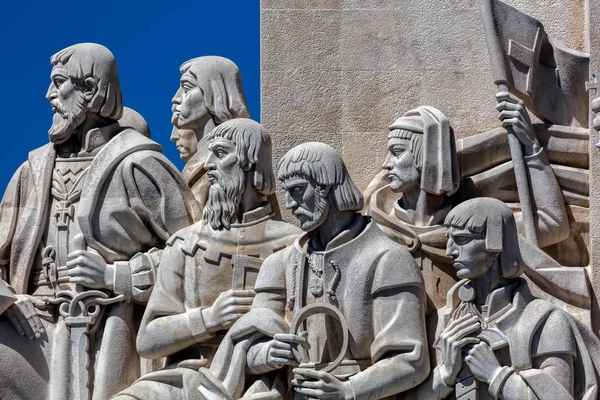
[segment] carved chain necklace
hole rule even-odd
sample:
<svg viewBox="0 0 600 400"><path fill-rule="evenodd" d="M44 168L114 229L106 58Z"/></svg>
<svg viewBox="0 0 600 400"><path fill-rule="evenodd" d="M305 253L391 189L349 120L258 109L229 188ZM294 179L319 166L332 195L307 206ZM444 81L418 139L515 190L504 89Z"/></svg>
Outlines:
<svg viewBox="0 0 600 400"><path fill-rule="evenodd" d="M315 254L309 248L307 251L307 262L309 267L312 272L309 282L309 286L311 293L316 299L323 295L323 277L324 267L318 268L315 264L315 258L319 256ZM335 274L330 286L326 292L331 301L335 301L336 297L335 292L340 281L341 277L341 273L340 269L333 260L329 260L330 264L334 270Z"/></svg>

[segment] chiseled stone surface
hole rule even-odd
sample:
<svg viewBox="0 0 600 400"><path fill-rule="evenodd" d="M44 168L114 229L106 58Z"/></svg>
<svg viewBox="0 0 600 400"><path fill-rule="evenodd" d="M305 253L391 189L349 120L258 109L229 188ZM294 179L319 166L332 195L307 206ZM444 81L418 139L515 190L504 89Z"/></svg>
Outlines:
<svg viewBox="0 0 600 400"><path fill-rule="evenodd" d="M261 0L261 7L261 97L261 122L272 132L286 132L302 141L318 140L323 132L336 132L342 136L363 133L366 141L378 143L381 148L385 147L384 132L391 121L419 104L426 104L442 110L452 122L458 139L499 127L494 96L496 89L492 80L478 2L469 0L447 1L343 0L330 1L282 0ZM543 1L514 0L506 2L543 22L547 32L574 49L585 50L584 33L585 10L583 2L577 0ZM347 161L350 172L355 175L358 187L364 189L371 179L364 171L376 172L384 157L383 152L366 158L361 154ZM348 155L350 143L342 139L341 147L335 148ZM277 141L275 153L280 153Z"/></svg>

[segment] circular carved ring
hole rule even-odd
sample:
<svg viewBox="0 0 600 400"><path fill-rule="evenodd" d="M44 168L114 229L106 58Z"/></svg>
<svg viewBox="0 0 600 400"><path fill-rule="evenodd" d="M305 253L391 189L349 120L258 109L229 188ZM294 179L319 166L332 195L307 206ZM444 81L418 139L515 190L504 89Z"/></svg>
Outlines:
<svg viewBox="0 0 600 400"><path fill-rule="evenodd" d="M339 354L334 361L328 364L323 370L325 372L331 372L340 365L344 358L348 347L349 339L348 327L344 317L340 310L332 305L327 303L316 303L304 307L295 315L291 325L290 333L295 334L302 323L310 316L318 314L325 314L337 320L341 326L343 334L342 347Z"/></svg>

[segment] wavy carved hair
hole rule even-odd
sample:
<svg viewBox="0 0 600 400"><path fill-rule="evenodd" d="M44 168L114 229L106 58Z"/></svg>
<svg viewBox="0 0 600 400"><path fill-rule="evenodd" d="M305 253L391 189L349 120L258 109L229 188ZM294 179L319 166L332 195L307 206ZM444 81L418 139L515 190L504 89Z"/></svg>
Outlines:
<svg viewBox="0 0 600 400"><path fill-rule="evenodd" d="M100 44L90 43L81 43L66 48L58 52L51 57L51 63L54 67L61 66L65 68L72 83L80 91L88 90L85 85L85 80L92 76L96 81L96 88L92 98L88 105L88 110L103 117L115 120L121 118L123 111L123 104L115 57L110 50Z"/></svg>
<svg viewBox="0 0 600 400"><path fill-rule="evenodd" d="M205 56L192 59L187 61L180 66L180 74L188 73L195 79L198 86L203 94L205 103L208 110L212 116L216 125L235 118L248 118L249 114L242 88L240 71L235 63L226 58L215 56Z"/></svg>
<svg viewBox="0 0 600 400"><path fill-rule="evenodd" d="M272 146L271 137L263 126L257 122L246 118L237 118L225 122L219 125L211 131L207 137L210 142L216 138L224 138L232 141L236 147L236 154L243 170L248 171L254 167L253 187L261 194L265 196L271 195L275 190L275 179L272 166Z"/></svg>
<svg viewBox="0 0 600 400"><path fill-rule="evenodd" d="M339 211L358 211L362 209L364 201L361 193L353 182L346 168L342 158L334 148L323 143L315 142L309 142L294 147L284 155L279 164L278 179L282 181L293 176L299 176L313 179L318 185L331 185L337 207Z"/></svg>

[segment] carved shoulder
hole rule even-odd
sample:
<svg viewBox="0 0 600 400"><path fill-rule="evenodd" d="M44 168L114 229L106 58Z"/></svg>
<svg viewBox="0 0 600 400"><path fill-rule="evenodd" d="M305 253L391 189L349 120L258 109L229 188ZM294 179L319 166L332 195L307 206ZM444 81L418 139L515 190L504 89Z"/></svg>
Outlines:
<svg viewBox="0 0 600 400"><path fill-rule="evenodd" d="M284 289L286 286L285 280L287 275L285 274L291 249L290 246L269 256L262 264L255 286L255 292L264 291L272 289Z"/></svg>

